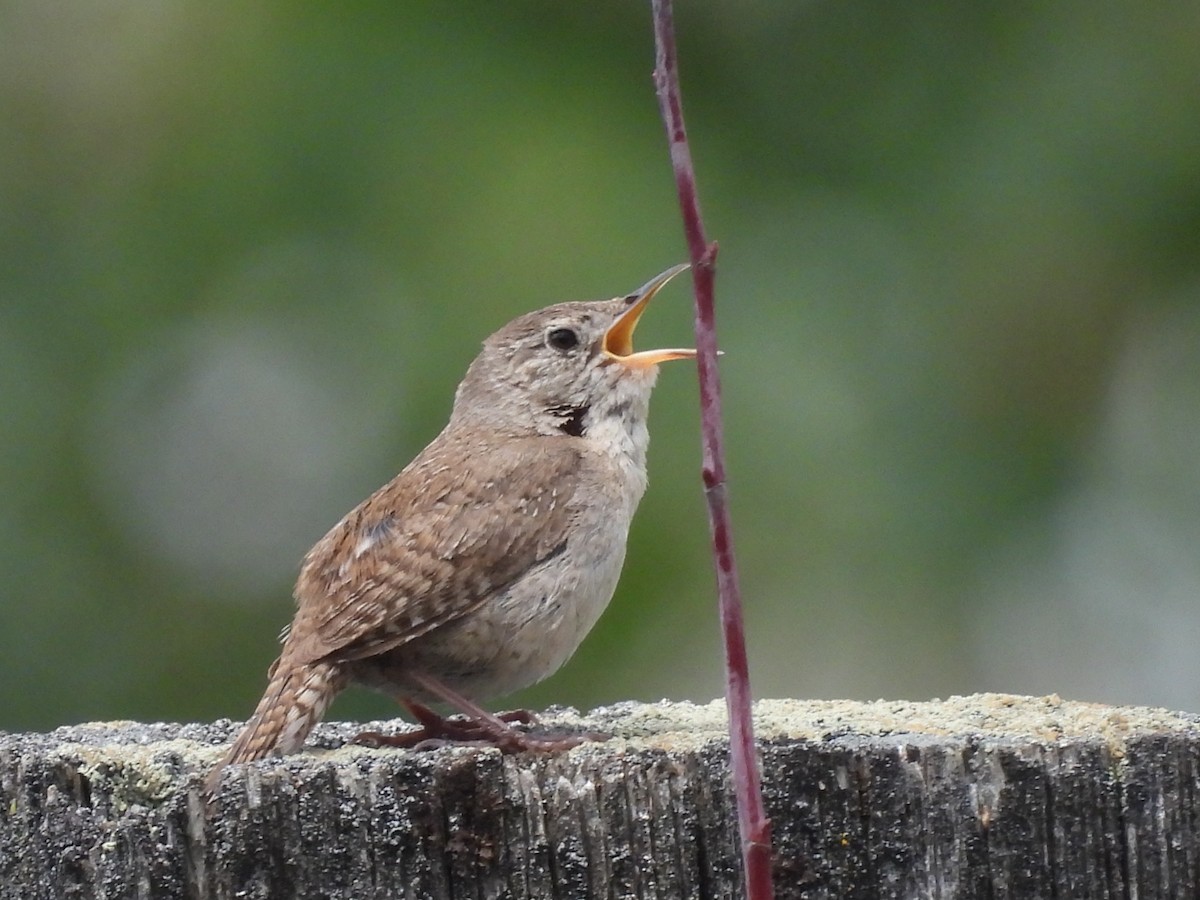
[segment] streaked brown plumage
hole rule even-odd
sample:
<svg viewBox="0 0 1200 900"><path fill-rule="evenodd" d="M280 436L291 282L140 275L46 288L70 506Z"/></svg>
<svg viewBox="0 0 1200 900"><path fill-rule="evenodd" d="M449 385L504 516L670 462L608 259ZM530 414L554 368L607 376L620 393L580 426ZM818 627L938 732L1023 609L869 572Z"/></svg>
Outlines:
<svg viewBox="0 0 1200 900"><path fill-rule="evenodd" d="M642 310L662 285L685 267L674 267L629 296L607 301L559 304L518 318L491 336L459 386L449 424L400 474L344 517L304 558L296 588L297 610L259 706L207 783L213 790L224 766L297 751L336 694L353 681L406 700L446 702L476 718L486 734L516 747L537 746L474 705L474 700L505 694L547 677L569 658L610 600L621 568L629 523L645 487L646 413L659 361L695 356L691 349L632 353L631 335Z"/></svg>

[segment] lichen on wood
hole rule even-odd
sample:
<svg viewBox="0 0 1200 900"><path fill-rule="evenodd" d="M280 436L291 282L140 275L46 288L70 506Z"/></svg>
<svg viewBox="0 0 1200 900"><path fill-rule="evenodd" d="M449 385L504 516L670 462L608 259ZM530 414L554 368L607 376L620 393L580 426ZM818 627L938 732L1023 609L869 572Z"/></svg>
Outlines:
<svg viewBox="0 0 1200 900"><path fill-rule="evenodd" d="M580 716L568 710L547 713L547 724L611 732L614 739L560 754L503 756L493 750L460 747L419 753L341 745L364 726L328 722L303 753L228 771L210 804L198 793L203 776L232 734L235 724L173 725L118 722L65 727L46 734L0 734L0 898L231 898L317 897L704 898L740 895L740 859L728 772L728 740L724 704L625 703ZM925 703L761 701L754 707L766 803L773 827L776 895L799 898L1200 897L1200 718L1186 714L1000 695L979 695ZM404 727L399 723L370 723L376 729Z"/></svg>

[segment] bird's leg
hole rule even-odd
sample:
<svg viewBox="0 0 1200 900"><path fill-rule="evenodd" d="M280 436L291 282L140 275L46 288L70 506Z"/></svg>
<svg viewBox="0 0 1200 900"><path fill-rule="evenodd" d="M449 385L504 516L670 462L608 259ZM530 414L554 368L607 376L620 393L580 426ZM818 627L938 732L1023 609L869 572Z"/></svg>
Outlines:
<svg viewBox="0 0 1200 900"><path fill-rule="evenodd" d="M423 673L407 672L408 680L416 687L457 709L468 718L468 722L458 722L442 717L424 705L405 697L398 698L422 727L417 730L392 737L370 732L357 735L355 742L378 746L395 746L419 749L426 749L453 744L493 746L506 753L527 751L552 752L566 750L588 741L607 740L611 735L592 732L570 732L531 734L513 729L511 722L528 724L537 722L536 716L525 709L496 714L488 711L444 685L441 681Z"/></svg>

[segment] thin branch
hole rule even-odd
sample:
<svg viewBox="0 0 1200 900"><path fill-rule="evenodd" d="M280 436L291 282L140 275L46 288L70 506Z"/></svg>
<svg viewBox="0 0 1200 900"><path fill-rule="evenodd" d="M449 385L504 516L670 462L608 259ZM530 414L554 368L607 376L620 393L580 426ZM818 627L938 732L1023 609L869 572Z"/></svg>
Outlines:
<svg viewBox="0 0 1200 900"><path fill-rule="evenodd" d="M726 665L726 699L730 723L731 755L746 883L748 900L770 900L774 896L771 869L771 828L764 810L754 741L750 685L740 591L727 498L714 299L716 243L706 240L682 109L671 0L651 0L656 46L655 87L667 135L691 263L695 297L695 324L701 409L703 452L702 470L710 519Z"/></svg>

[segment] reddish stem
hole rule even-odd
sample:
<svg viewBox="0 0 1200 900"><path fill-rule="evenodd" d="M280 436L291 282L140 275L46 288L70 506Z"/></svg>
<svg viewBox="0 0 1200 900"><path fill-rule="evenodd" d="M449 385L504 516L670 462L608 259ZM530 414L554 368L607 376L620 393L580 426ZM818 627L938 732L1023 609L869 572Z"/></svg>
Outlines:
<svg viewBox="0 0 1200 900"><path fill-rule="evenodd" d="M666 130L692 268L695 299L695 322L702 425L703 457L702 468L714 553L721 622L726 661L726 697L731 733L731 759L741 839L747 899L770 900L774 895L771 871L771 827L764 810L753 732L752 703L740 592L726 492L720 384L717 360L714 290L716 243L709 243L705 235L681 103L671 0L651 0L656 46L655 87Z"/></svg>

